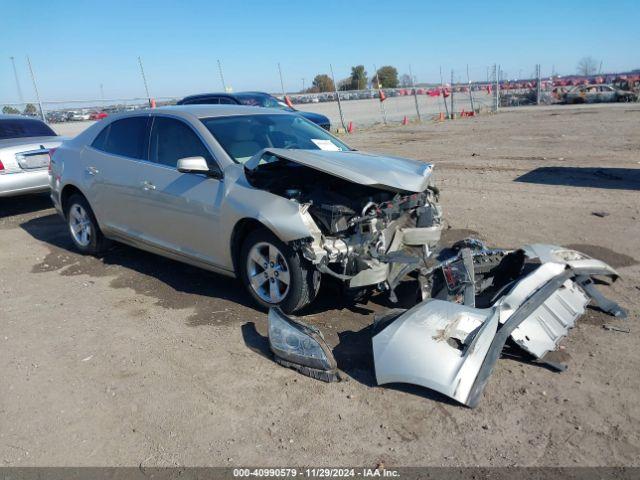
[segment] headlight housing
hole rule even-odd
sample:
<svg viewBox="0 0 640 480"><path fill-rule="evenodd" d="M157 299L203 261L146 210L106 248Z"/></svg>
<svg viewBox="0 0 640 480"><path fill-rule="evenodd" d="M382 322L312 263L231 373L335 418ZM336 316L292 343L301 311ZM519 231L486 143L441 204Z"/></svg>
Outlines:
<svg viewBox="0 0 640 480"><path fill-rule="evenodd" d="M587 255L577 251L569 249L558 249L553 251L553 256L558 260L562 262L567 262L583 260L591 258Z"/></svg>
<svg viewBox="0 0 640 480"><path fill-rule="evenodd" d="M337 365L329 347L326 343L320 331L316 328L286 316L279 308L271 308L268 315L269 341L271 350L274 354L276 362L284 366L294 369L307 376L328 382L337 381Z"/></svg>

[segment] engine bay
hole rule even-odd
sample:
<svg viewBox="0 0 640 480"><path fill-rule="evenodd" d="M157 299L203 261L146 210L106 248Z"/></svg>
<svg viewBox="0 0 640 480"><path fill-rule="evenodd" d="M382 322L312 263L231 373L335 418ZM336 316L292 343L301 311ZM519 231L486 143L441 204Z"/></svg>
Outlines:
<svg viewBox="0 0 640 480"><path fill-rule="evenodd" d="M376 284L382 289L392 290L401 276L426 265L426 259L431 256L438 245L442 214L438 203L439 193L435 185L429 185L425 191L417 193L397 190L383 186L361 185L289 160L273 156L256 168L245 172L250 185L299 203L309 215L320 233L319 246L300 245L306 258L313 262L321 272L347 282L350 289ZM412 239L405 242L402 235L408 231ZM430 233L420 236L420 230ZM325 254L318 255L319 250Z"/></svg>

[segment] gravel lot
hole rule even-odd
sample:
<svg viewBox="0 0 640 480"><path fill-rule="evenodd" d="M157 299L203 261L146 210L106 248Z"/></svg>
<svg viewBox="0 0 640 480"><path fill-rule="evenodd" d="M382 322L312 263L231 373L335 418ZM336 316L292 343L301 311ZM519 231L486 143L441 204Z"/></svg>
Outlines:
<svg viewBox="0 0 640 480"><path fill-rule="evenodd" d="M349 380L332 384L318 382L277 365L268 358L266 315L253 307L239 282L119 245L100 260L75 254L63 224L50 207L46 196L0 200L0 370L4 376L0 393L0 466L332 465L388 465L505 466L640 465L640 333L640 105L530 109L438 124L432 123L358 131L347 139L356 148L435 162L448 227L448 241L474 234L496 247L512 247L535 241L570 245L613 264L624 278L602 291L630 310L626 323L591 309L566 340L562 356L570 368L561 374L510 357L499 360L478 409L466 409L431 391L408 386L375 387L366 331L374 313L390 307L385 297L376 297L364 306L341 301L332 285L324 285L319 301L306 319L322 329L332 344ZM629 334L602 329L604 323L629 326ZM593 216L594 211L610 213L603 217Z"/></svg>

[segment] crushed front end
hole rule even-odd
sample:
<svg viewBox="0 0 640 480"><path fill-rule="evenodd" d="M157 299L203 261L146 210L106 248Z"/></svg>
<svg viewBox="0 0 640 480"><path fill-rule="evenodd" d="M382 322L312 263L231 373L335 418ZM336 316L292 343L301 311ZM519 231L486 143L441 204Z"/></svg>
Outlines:
<svg viewBox="0 0 640 480"><path fill-rule="evenodd" d="M385 185L367 185L326 173L273 154L272 159L247 172L247 178L252 185L296 202L300 205L300 213L310 233L308 237L293 241L292 245L322 273L340 279L350 289L376 288L390 291L393 298L393 289L408 273L426 268L427 262L438 246L443 225L438 189L434 184L431 165L424 164L420 177L425 188L421 191L406 191Z"/></svg>

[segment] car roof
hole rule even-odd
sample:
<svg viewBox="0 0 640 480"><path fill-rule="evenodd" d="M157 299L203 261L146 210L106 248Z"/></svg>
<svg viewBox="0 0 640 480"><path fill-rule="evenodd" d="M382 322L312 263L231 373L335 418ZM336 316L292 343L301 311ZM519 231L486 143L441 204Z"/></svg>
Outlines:
<svg viewBox="0 0 640 480"><path fill-rule="evenodd" d="M278 109L240 105L177 105L173 106L166 106L153 109L138 110L136 113L142 112L151 113L160 113L162 112L174 114L180 116L194 116L198 118L220 117L241 115L268 114L290 114L292 113Z"/></svg>
<svg viewBox="0 0 640 480"><path fill-rule="evenodd" d="M265 92L255 91L244 91L242 92L236 92L232 93L226 92L216 92L195 94L187 96L180 100L181 101L193 100L196 99L210 97L229 97L234 98L239 95L245 95L249 94L252 95L256 95L273 96L270 94Z"/></svg>

